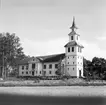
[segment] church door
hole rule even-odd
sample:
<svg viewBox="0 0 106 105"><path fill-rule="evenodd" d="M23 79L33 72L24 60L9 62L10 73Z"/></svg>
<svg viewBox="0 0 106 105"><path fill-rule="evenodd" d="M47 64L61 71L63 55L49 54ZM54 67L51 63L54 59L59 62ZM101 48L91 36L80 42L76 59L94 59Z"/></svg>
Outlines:
<svg viewBox="0 0 106 105"><path fill-rule="evenodd" d="M81 70L79 70L79 77L81 77Z"/></svg>
<svg viewBox="0 0 106 105"><path fill-rule="evenodd" d="M34 71L32 71L32 76L34 76Z"/></svg>

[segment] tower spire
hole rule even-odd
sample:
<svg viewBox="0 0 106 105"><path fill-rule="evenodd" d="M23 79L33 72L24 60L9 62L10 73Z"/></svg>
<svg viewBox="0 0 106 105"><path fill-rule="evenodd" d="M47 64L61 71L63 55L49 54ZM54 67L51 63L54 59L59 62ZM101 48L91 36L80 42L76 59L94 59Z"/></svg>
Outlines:
<svg viewBox="0 0 106 105"><path fill-rule="evenodd" d="M74 31L74 29L78 29L76 26L75 21L75 17L73 15L73 19L72 26L69 28L73 30L71 31Z"/></svg>

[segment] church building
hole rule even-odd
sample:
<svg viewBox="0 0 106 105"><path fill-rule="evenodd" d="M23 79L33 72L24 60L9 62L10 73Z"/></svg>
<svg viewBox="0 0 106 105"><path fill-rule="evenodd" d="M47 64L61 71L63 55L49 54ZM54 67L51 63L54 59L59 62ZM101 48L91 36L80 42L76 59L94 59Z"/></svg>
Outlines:
<svg viewBox="0 0 106 105"><path fill-rule="evenodd" d="M82 49L84 48L80 43L80 35L76 33L77 28L75 22L75 18L73 18L72 26L70 27L71 31L68 35L69 35L69 40L64 47L65 49L65 53L59 54L50 55L44 56L39 56L25 59L19 62L19 76L54 76L52 77L56 76L59 76L56 72L60 70L62 76L63 75L73 77L78 77L76 78L83 77L83 60Z"/></svg>

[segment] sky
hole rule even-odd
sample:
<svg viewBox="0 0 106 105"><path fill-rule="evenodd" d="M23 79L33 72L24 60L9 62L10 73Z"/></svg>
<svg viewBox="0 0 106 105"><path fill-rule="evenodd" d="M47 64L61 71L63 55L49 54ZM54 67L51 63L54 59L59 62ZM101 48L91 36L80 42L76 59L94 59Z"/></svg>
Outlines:
<svg viewBox="0 0 106 105"><path fill-rule="evenodd" d="M35 56L49 55L54 54L65 53L65 49L64 46L68 41L69 39L68 34L69 34L71 30L69 29L72 24L72 20L74 15L75 17L75 21L78 28L77 33L80 34L81 43L84 47L83 52L84 57L89 60L92 60L93 57L102 57L106 58L106 0L0 0L0 33L5 32L14 33L19 37L23 48L26 55Z"/></svg>

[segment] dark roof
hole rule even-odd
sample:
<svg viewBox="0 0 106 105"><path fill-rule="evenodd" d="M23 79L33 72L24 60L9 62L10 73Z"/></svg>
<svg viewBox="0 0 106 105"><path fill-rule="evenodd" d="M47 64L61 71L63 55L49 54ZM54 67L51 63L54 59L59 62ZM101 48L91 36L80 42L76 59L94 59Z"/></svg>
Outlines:
<svg viewBox="0 0 106 105"><path fill-rule="evenodd" d="M82 45L75 41L71 41L73 42L68 42L64 47L77 46L84 48Z"/></svg>
<svg viewBox="0 0 106 105"><path fill-rule="evenodd" d="M33 58L26 58L22 60L18 60L17 63L19 65L23 65L28 64L28 60L29 61Z"/></svg>
<svg viewBox="0 0 106 105"><path fill-rule="evenodd" d="M23 65L28 64L28 63L31 59L36 58L41 62L45 63L46 62L58 62L58 61L63 59L65 57L65 53L61 53L63 54L56 54L52 55L40 56L27 58L24 59L19 61L18 63L19 65Z"/></svg>
<svg viewBox="0 0 106 105"><path fill-rule="evenodd" d="M63 54L59 54L48 56L45 60L44 58L43 62L57 62L63 59L64 59L65 55L65 53L61 53Z"/></svg>

